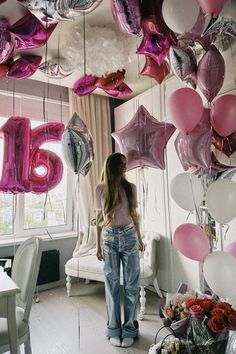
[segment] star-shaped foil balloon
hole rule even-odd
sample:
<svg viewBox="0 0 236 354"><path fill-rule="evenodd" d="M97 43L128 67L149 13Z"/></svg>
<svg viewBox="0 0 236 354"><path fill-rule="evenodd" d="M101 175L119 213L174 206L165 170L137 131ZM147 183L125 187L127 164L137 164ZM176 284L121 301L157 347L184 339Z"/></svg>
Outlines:
<svg viewBox="0 0 236 354"><path fill-rule="evenodd" d="M163 62L165 58L169 53L169 47L176 44L176 39L174 33L170 31L165 34L166 35L161 35L151 34L145 31L144 30L144 35L141 43L136 53L139 54L149 56L160 66Z"/></svg>
<svg viewBox="0 0 236 354"><path fill-rule="evenodd" d="M165 168L164 151L166 144L176 129L172 124L168 123L160 122L151 115L142 104L138 109L134 116L128 124L116 132L112 133L112 137L116 140L121 152L127 157L127 171L138 167L150 166L149 167L164 169Z"/></svg>

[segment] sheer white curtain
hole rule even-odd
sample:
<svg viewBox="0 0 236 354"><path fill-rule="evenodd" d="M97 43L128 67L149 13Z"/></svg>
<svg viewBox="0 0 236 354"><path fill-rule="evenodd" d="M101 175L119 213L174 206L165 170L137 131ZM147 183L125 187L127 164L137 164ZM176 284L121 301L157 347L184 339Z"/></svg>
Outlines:
<svg viewBox="0 0 236 354"><path fill-rule="evenodd" d="M100 181L100 177L104 162L108 155L112 152L111 133L111 119L109 102L109 98L107 97L92 94L80 97L75 95L71 89L69 89L69 99L70 115L76 112L84 122L92 135L94 148L94 159L93 164L89 172L86 176L79 175L78 184L79 189L78 193L79 197L78 204L79 202L79 218L80 230L84 231L88 229L90 222L94 217L94 194L97 183Z"/></svg>

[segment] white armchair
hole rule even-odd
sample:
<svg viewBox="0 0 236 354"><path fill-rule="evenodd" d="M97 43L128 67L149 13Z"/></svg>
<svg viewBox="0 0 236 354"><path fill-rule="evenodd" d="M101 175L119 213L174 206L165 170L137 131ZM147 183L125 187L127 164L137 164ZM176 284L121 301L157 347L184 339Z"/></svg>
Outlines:
<svg viewBox="0 0 236 354"><path fill-rule="evenodd" d="M157 256L157 244L160 239L160 234L149 232L145 234L145 238L146 248L144 253L140 257L140 268L141 272L140 283L140 309L139 318L141 321L144 317L145 312L146 296L145 287L153 284L158 295L162 298L162 294L158 285L157 276L158 267ZM67 295L70 296L71 292L71 277L83 278L87 280L92 280L104 282L103 266L103 262L97 260L94 247L88 253L83 253L83 250L87 247L83 247L83 240L80 245L81 249L79 253L80 248L76 247L76 252L74 251L74 255L65 265L66 281ZM96 230L95 226L91 226L89 238L91 243L91 239L95 238L95 234ZM123 283L122 276L122 270L121 273L121 284Z"/></svg>

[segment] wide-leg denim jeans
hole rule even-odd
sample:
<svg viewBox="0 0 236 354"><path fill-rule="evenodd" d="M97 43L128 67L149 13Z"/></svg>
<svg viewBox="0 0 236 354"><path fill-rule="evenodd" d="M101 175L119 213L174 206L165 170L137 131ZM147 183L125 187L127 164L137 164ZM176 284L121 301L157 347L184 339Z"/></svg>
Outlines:
<svg viewBox="0 0 236 354"><path fill-rule="evenodd" d="M136 320L136 308L139 297L140 264L139 260L138 241L136 229L133 223L123 227L112 227L108 226L103 229L103 250L104 264L105 286L107 313L108 318L106 335L109 337L119 336L123 338L128 337L136 337L138 334L138 323ZM122 325L121 318L120 293L120 267L121 263L123 270L124 292L124 322Z"/></svg>

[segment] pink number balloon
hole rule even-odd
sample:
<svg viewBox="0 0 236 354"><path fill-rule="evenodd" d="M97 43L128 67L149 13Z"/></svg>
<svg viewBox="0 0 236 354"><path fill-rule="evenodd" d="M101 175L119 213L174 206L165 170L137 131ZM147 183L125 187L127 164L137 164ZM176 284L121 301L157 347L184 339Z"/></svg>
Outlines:
<svg viewBox="0 0 236 354"><path fill-rule="evenodd" d="M54 153L50 151L42 149L38 147L47 141L56 140L61 140L62 135L64 130L64 124L60 123L47 123L32 130L31 137L32 142L31 159L31 168L29 177L31 182L31 191L34 193L43 193L52 189L60 182L62 177L63 171L63 165L61 159ZM37 175L36 168L43 165L46 169L45 175Z"/></svg>
<svg viewBox="0 0 236 354"><path fill-rule="evenodd" d="M203 104L200 96L197 92L192 89L188 88L182 88L175 91L170 97L168 101L167 110L167 117L171 120L175 127L184 132L187 133L191 132L197 125L200 121L202 116L203 110Z"/></svg>
<svg viewBox="0 0 236 354"><path fill-rule="evenodd" d="M0 132L2 137L4 138L4 147L3 162L2 175L0 183L0 191L7 192L15 193L20 192L30 192L29 173L29 162L30 140L30 123L29 119L21 117L10 117L7 121L1 128Z"/></svg>
<svg viewBox="0 0 236 354"><path fill-rule="evenodd" d="M206 235L200 227L194 224L186 223L181 225L175 230L174 235L174 242L176 249L182 253L186 257L191 259L203 262L206 257L209 253L209 241Z"/></svg>
<svg viewBox="0 0 236 354"><path fill-rule="evenodd" d="M198 2L200 6L204 11L205 12L216 16L220 13L224 6L226 2L226 0L198 0Z"/></svg>
<svg viewBox="0 0 236 354"><path fill-rule="evenodd" d="M214 101L211 110L211 119L212 125L216 131L219 135L225 137L233 133L236 129L236 95L223 95Z"/></svg>

